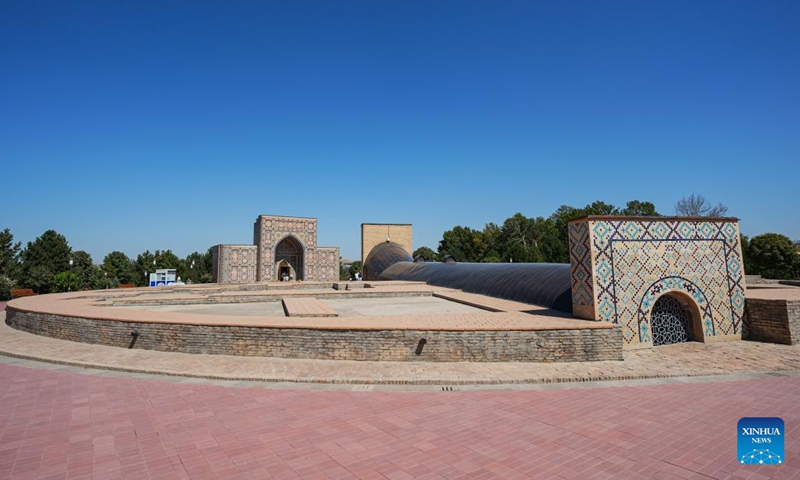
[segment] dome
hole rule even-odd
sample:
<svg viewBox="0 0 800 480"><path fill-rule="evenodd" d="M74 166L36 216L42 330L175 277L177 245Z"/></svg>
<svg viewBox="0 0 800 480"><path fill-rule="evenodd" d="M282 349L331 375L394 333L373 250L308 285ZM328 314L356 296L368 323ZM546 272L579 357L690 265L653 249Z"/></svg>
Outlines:
<svg viewBox="0 0 800 480"><path fill-rule="evenodd" d="M388 241L378 245L373 248L366 258L362 267L364 280L379 280L382 273L387 267L399 262L412 262L413 258L403 247L396 243Z"/></svg>

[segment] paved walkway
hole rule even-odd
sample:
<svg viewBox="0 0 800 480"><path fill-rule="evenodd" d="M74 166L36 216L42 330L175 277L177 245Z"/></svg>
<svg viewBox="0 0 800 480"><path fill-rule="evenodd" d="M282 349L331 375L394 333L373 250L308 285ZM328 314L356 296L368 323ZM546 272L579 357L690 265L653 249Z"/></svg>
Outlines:
<svg viewBox="0 0 800 480"><path fill-rule="evenodd" d="M567 318L573 318L569 314L534 305L484 295L458 291L449 290L449 291L434 292L433 296L457 302L495 312L518 312L539 313Z"/></svg>
<svg viewBox="0 0 800 480"><path fill-rule="evenodd" d="M461 392L364 392L285 390L163 382L154 380L118 378L0 364L0 479L43 479L104 478L112 479L347 478L384 479L417 478L535 478L614 479L637 478L758 479L800 478L800 378L572 390ZM786 461L780 466L743 466L737 463L736 424L742 416L779 416L786 422Z"/></svg>
<svg viewBox="0 0 800 480"><path fill-rule="evenodd" d="M186 354L102 346L59 340L18 331L5 324L4 313L0 313L0 355L94 368L192 377L257 381L350 384L435 385L518 384L718 375L800 370L800 347L743 341L701 344L692 342L624 352L625 361L562 363L514 363L378 362L292 359Z"/></svg>

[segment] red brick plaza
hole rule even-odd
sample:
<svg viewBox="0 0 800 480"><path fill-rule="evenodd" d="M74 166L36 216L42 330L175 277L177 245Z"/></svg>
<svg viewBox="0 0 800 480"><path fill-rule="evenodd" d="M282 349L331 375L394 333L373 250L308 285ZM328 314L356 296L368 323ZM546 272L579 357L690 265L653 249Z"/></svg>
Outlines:
<svg viewBox="0 0 800 480"><path fill-rule="evenodd" d="M800 377L623 386L477 391L354 391L222 386L207 382L176 382L83 370L76 367L42 368L41 364L0 358L0 479L111 478L391 478L800 478ZM780 466L740 466L736 460L736 422L743 416L781 416L786 424L786 462Z"/></svg>

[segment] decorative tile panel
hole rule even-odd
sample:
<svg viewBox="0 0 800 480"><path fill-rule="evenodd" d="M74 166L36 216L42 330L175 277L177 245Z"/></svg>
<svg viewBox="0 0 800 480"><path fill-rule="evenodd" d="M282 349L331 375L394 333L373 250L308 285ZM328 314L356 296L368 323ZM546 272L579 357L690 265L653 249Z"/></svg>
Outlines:
<svg viewBox="0 0 800 480"><path fill-rule="evenodd" d="M621 324L626 344L651 343L650 313L657 297L669 292L679 292L697 305L704 337L740 335L744 310L745 285L738 222L725 219L667 219L647 218L623 219L616 217L591 217L572 222L569 226L572 275L573 308L577 315L586 310L587 295L592 295L594 319ZM591 253L585 254L587 239Z"/></svg>
<svg viewBox="0 0 800 480"><path fill-rule="evenodd" d="M262 215L257 218L254 227L254 246L236 246L222 245L217 249L219 261L214 262L215 279L222 283L244 283L277 281L276 264L276 248L286 237L291 237L300 245L302 260L296 267L301 279L308 281L337 281L339 274L339 248L317 248L317 220L308 218L284 217ZM238 250L243 248L250 249L247 255Z"/></svg>
<svg viewBox="0 0 800 480"><path fill-rule="evenodd" d="M251 283L256 281L256 262L257 250L256 246L246 245L218 245L215 253L214 266L215 276L211 279L216 283Z"/></svg>

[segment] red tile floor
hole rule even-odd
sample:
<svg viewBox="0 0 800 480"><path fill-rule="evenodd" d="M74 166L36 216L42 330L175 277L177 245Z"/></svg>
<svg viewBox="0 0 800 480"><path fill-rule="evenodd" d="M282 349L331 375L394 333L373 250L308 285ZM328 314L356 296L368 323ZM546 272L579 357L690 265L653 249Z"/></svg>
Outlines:
<svg viewBox="0 0 800 480"><path fill-rule="evenodd" d="M504 391L390 391L292 390L175 382L0 364L0 479L129 478L139 479L206 478L504 478L800 478L800 377L683 384ZM736 422L743 416L781 416L786 424L786 462L779 466L742 466L736 462Z"/></svg>

